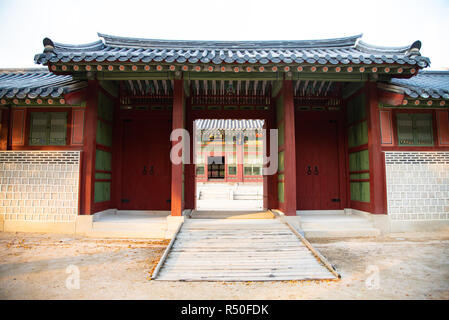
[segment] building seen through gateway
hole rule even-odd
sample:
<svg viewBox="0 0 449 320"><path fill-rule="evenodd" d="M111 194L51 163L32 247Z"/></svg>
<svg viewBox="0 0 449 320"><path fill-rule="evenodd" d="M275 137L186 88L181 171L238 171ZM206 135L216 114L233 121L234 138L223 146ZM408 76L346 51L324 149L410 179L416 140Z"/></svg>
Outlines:
<svg viewBox="0 0 449 320"><path fill-rule="evenodd" d="M212 119L199 119L195 121L196 161L195 179L196 185L196 209L233 210L245 209L259 210L263 208L263 141L264 120Z"/></svg>

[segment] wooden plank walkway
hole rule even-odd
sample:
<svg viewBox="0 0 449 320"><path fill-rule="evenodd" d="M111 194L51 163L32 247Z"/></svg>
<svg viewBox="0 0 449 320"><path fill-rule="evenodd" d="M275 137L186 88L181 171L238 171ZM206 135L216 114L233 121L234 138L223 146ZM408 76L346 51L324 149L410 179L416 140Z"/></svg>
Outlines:
<svg viewBox="0 0 449 320"><path fill-rule="evenodd" d="M291 231L289 227L278 219L186 219L161 266L155 280L196 281L260 281L293 280L336 279L335 275L326 268L300 239Z"/></svg>

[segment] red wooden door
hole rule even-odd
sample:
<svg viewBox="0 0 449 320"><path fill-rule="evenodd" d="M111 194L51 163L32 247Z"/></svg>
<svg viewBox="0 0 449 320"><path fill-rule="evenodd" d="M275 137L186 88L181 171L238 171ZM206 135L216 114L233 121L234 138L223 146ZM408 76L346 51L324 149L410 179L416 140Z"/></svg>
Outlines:
<svg viewBox="0 0 449 320"><path fill-rule="evenodd" d="M298 112L296 116L296 151L297 173L297 210L327 210L340 209L341 206L339 182L340 184L339 164L338 141L338 130L337 126L338 122L322 112L320 116L314 113Z"/></svg>
<svg viewBox="0 0 449 320"><path fill-rule="evenodd" d="M168 121L157 121L145 119L135 119L133 120L124 120L123 125L122 184L122 197L121 201L123 210L170 210L171 184L171 173L170 150L171 145L170 136L170 127Z"/></svg>

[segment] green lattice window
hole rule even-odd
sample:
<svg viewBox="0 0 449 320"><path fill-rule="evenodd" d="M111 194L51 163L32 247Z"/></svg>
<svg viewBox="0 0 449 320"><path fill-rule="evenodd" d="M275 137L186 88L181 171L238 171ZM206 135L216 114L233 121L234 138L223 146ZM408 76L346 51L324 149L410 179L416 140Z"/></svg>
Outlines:
<svg viewBox="0 0 449 320"><path fill-rule="evenodd" d="M284 182L278 182L278 201L282 203L284 202Z"/></svg>
<svg viewBox="0 0 449 320"><path fill-rule="evenodd" d="M232 155L228 155L227 160L228 171L228 175L236 175L237 173L237 168L235 156L233 153Z"/></svg>
<svg viewBox="0 0 449 320"><path fill-rule="evenodd" d="M400 113L397 116L397 122L398 144L400 146L433 146L433 137L432 114L422 114L418 113L414 114Z"/></svg>
<svg viewBox="0 0 449 320"><path fill-rule="evenodd" d="M350 153L349 156L350 182L350 192L351 200L356 201L366 202L370 202L370 177L369 170L370 166L369 159L369 150L362 150L362 151Z"/></svg>
<svg viewBox="0 0 449 320"><path fill-rule="evenodd" d="M198 165L196 167L196 174L199 175L204 175L205 171L205 166L202 164Z"/></svg>
<svg viewBox="0 0 449 320"><path fill-rule="evenodd" d="M237 169L236 165L228 165L228 174L231 175L236 175L237 173Z"/></svg>
<svg viewBox="0 0 449 320"><path fill-rule="evenodd" d="M244 175L251 176L251 175L254 176L261 175L262 173L262 166L259 164L245 164L244 169Z"/></svg>
<svg viewBox="0 0 449 320"><path fill-rule="evenodd" d="M347 105L347 120L348 124L352 124L360 121L366 118L366 105L365 96L364 94L360 94L349 101Z"/></svg>
<svg viewBox="0 0 449 320"><path fill-rule="evenodd" d="M30 125L29 144L35 146L58 145L66 145L67 121L67 112L31 112L30 117Z"/></svg>
<svg viewBox="0 0 449 320"><path fill-rule="evenodd" d="M107 181L96 181L94 184L94 202L101 202L110 201L111 187L111 182Z"/></svg>
<svg viewBox="0 0 449 320"><path fill-rule="evenodd" d="M113 114L115 103L113 99L112 99L108 96L100 92L98 98L98 117L109 122L112 122L113 118Z"/></svg>
<svg viewBox="0 0 449 320"><path fill-rule="evenodd" d="M349 126L347 130L348 138L348 147L351 148L367 144L368 142L368 130L366 118L366 103L364 94L360 94L348 102L347 107L347 121L350 126Z"/></svg>
<svg viewBox="0 0 449 320"><path fill-rule="evenodd" d="M254 153L247 153L249 154L244 154L244 175L250 176L254 176L261 175L262 173L263 158L263 154L261 153L256 154Z"/></svg>
<svg viewBox="0 0 449 320"><path fill-rule="evenodd" d="M95 168L96 170L101 171L111 171L112 165L112 154L109 152L97 149L96 148Z"/></svg>
<svg viewBox="0 0 449 320"><path fill-rule="evenodd" d="M350 182L350 188L351 200L356 201L366 202L370 202L370 184L369 180L364 182Z"/></svg>
<svg viewBox="0 0 449 320"><path fill-rule="evenodd" d="M348 144L349 148L353 148L354 147L363 145L368 143L368 134L367 123L368 122L365 121L358 123L349 127L348 130Z"/></svg>

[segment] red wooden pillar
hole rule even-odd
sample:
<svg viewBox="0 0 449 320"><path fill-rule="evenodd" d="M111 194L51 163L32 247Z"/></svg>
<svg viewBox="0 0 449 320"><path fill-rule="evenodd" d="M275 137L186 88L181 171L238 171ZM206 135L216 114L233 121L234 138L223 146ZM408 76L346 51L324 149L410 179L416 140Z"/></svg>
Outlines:
<svg viewBox="0 0 449 320"><path fill-rule="evenodd" d="M370 173L371 179L370 183L371 213L377 214L387 214L386 201L385 167L385 160L384 155L381 150L381 141L382 143L381 132L379 101L378 93L375 82L371 82L367 84L367 96L368 110L367 114L368 122L368 146L370 158Z"/></svg>
<svg viewBox="0 0 449 320"><path fill-rule="evenodd" d="M283 110L284 132L284 199L283 210L286 215L296 215L296 155L295 132L295 120L293 86L292 80L284 80L281 91L283 98Z"/></svg>
<svg viewBox="0 0 449 320"><path fill-rule="evenodd" d="M6 108L2 109L0 109L1 117L0 116L1 121L0 126L0 150L7 150L8 144L8 139L9 135L8 134L9 130L10 114L10 110Z"/></svg>
<svg viewBox="0 0 449 320"><path fill-rule="evenodd" d="M80 198L80 214L84 214L88 215L93 213L94 191L95 159L97 119L97 110L99 85L97 80L89 80L87 90L84 129L82 160L82 170L80 188L81 197Z"/></svg>
<svg viewBox="0 0 449 320"><path fill-rule="evenodd" d="M184 165L185 175L185 189L184 193L185 201L185 209L195 209L195 195L196 191L195 180L195 166L194 161L196 158L196 154L194 154L194 146L196 143L196 138L195 133L193 129L193 121L191 113L191 109L189 99L186 99L186 107L185 111L186 115L185 117L187 120L186 127L188 130L190 137L190 163Z"/></svg>
<svg viewBox="0 0 449 320"><path fill-rule="evenodd" d="M183 163L177 164L171 163L172 168L171 183L171 216L181 216L184 208L183 189L184 180L183 173ZM184 122L185 111L184 108L184 96L183 79L175 79L174 82L174 95L173 102L172 125L173 130L185 127ZM179 141L173 141L171 146L175 146Z"/></svg>
<svg viewBox="0 0 449 320"><path fill-rule="evenodd" d="M244 182L244 168L243 164L244 160L244 136L242 135L240 143L237 143L237 149L236 147L237 156L236 154L237 166L237 182Z"/></svg>

